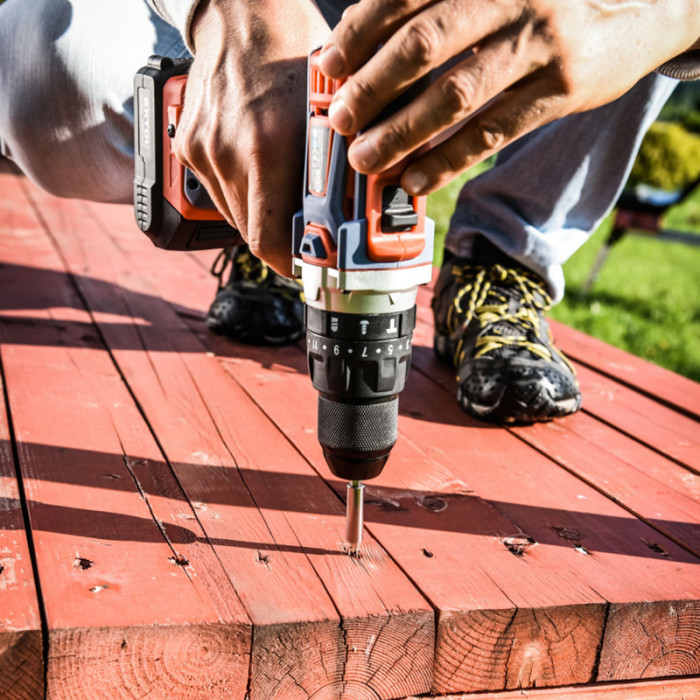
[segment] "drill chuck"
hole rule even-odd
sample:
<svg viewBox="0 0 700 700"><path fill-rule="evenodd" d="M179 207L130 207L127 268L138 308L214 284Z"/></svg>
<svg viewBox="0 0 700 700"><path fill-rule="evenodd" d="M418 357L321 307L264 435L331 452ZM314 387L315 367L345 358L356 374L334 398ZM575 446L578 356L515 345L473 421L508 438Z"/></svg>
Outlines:
<svg viewBox="0 0 700 700"><path fill-rule="evenodd" d="M396 440L398 417L398 394L403 390L410 368L412 332L415 325L415 307L399 312L376 314L342 313L309 307L307 311L307 357L313 386L319 391L318 408L319 441L332 472L340 478L352 481L371 479L380 473Z"/></svg>

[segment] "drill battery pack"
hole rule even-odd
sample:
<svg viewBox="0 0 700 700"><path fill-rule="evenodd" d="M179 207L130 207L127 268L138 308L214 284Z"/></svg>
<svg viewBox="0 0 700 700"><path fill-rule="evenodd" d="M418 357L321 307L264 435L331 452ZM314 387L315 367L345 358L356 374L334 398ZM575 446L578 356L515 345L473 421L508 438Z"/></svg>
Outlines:
<svg viewBox="0 0 700 700"><path fill-rule="evenodd" d="M196 250L226 247L243 243L238 231L228 224L216 208L204 187L194 174L176 159L172 146L180 117L191 59L173 59L154 55L149 58L146 66L139 70L134 81L135 147L134 210L138 226L158 247L173 250Z"/></svg>

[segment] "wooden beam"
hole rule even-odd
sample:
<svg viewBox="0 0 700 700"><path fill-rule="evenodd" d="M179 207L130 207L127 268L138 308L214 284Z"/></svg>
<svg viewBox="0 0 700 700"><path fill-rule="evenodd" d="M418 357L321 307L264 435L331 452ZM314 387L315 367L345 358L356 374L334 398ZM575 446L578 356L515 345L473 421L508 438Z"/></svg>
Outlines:
<svg viewBox="0 0 700 700"><path fill-rule="evenodd" d="M483 689L518 684L523 666L540 683L584 682L592 677L603 629L605 602L566 570L559 575L559 588L548 585L559 562L554 551L527 563L510 553L505 543L524 535L514 524L483 501L469 494L466 484L403 438L395 449L390 470L368 487L367 514L370 530L438 609L438 669L433 678L433 689L441 689L439 683L454 684L448 687ZM297 348L260 349L232 345L207 335L210 346L230 356L224 366L277 424L339 494L344 496L344 486L330 476L316 439L316 395L305 373L305 359ZM148 261L153 252L132 237L130 223L115 215L108 228L123 250L129 249L129 268L145 274L151 269L150 282L158 284L158 291L177 308L192 304L201 308L211 300L212 285L186 255L175 258L167 270L157 269ZM530 641L543 650L536 665L512 649L513 644L526 650ZM294 397L293 410L280 397L281 389ZM186 311L187 319L197 315ZM193 289L201 292L195 300Z"/></svg>
<svg viewBox="0 0 700 700"><path fill-rule="evenodd" d="M20 500L20 491L16 476L8 418L6 411L4 384L0 376L0 687L8 700L37 700L44 697L44 679L42 633L40 611L34 579L31 558ZM0 359L3 349L0 345Z"/></svg>
<svg viewBox="0 0 700 700"><path fill-rule="evenodd" d="M48 625L47 694L51 697L94 697L126 693L177 698L244 698L252 644L250 623L199 525L195 512L186 500L114 366L60 262L13 176L0 175L4 196L0 204L0 256L3 262L3 287L0 338L5 373Z"/></svg>
<svg viewBox="0 0 700 700"><path fill-rule="evenodd" d="M142 270L96 224L83 205L46 199L35 193L47 222L114 358L149 421L189 499L199 505L198 516L254 625L250 688L251 698L304 698L318 691L338 693L368 687L377 697L396 697L429 689L434 650L434 610L383 549L369 537L366 560L357 562L344 554L344 506L241 388L219 365L151 285L151 269ZM163 254L156 266L187 257ZM277 398L293 411L293 400L281 394Z"/></svg>
<svg viewBox="0 0 700 700"><path fill-rule="evenodd" d="M550 321L553 333L558 346L571 358L635 389L646 393L657 400L661 400L688 413L696 418L700 418L700 389L697 383L660 366L653 364L622 350L555 321Z"/></svg>
<svg viewBox="0 0 700 700"><path fill-rule="evenodd" d="M414 491L426 491L426 482L441 486L431 496L448 495L449 512L456 521L469 524L486 522L493 526L495 520L481 512L475 517L458 511L464 500L464 489L471 487L480 495L490 495L491 490L507 492L500 484L507 472L501 464L494 464L494 455L504 454L503 463L536 464L536 476L526 478L524 484L522 473L514 482L517 495L491 498L499 511L504 511L517 531L540 542L540 547L528 546L526 539L512 547L517 551L519 545L523 545L524 559L532 562L533 558L552 557L548 570L550 582L554 571L555 580L566 581L566 571L579 580L578 592L604 587L613 606L625 606L630 630L636 624L634 614L646 610L644 603L650 596L660 602L652 604L653 614L662 617L667 613L664 600L668 594L688 597L694 607L698 591L693 579L695 559L669 541L658 538L655 531L645 526L633 517L558 468L551 461L520 447L504 432L486 428L479 429L461 413L452 399L440 399L428 385L413 376L402 400L404 425L409 421L408 427L402 428L403 438L395 450L391 465L401 476L400 488L382 489L384 483L381 478L375 482L378 492L377 505L386 508L399 507L392 517L391 527L381 529L373 522L368 526L423 590L437 608L446 612L439 617L436 679L440 671L440 658L448 659L449 654L441 655L441 651L448 648L454 637L449 625L453 623L454 615L445 609L445 600L439 599L434 590L435 581L420 575L426 560L436 559L443 564L442 570L451 570L448 548L462 552L468 551L463 540L452 542L440 528L445 528L445 516L438 518L443 524L438 528L425 519L425 508L415 507L406 496L407 481ZM329 478L315 441L315 415L307 400L300 401L294 416L290 418L275 399L273 372L265 367L290 367L293 371L285 377L285 384L292 384L294 396L300 397L311 390L305 377L299 374L303 367L303 359L290 354L293 350L265 354L261 351L243 351L236 347L236 358L227 360L226 366L294 441L322 474ZM501 670L501 677L493 667L481 675L478 664L471 664L477 670L466 680L455 676L448 667L444 672L444 685L433 685L442 692L449 690L449 683L483 682L483 677L508 679L514 686L537 676L538 685L547 677L547 671L532 666L531 659L515 659L510 671ZM194 270L180 270L185 265L179 261L164 274L158 276L159 290L176 305L186 298L179 291L190 276L197 280L188 286L187 303L192 305L197 297L192 288L200 284L201 279ZM662 548L667 545L674 550L667 553L683 562L683 580L668 588L646 582L652 571L661 572L672 568L662 553L652 550L634 535L639 527L641 537ZM407 521L421 527L421 540L434 528L438 535L431 543L435 551L424 547L433 557L413 555L422 549L408 541L399 523L405 528ZM517 486L528 486L528 482L551 484L543 504L540 494L533 492L523 499ZM589 610L589 631L595 629L595 605L589 598L588 605L581 607L581 600L572 595L572 589L565 589L576 610ZM522 589L512 583L519 577L511 572L503 575L507 583L498 582L511 598L522 594ZM590 540L592 554L584 555L585 546L565 536L578 532L576 525L584 530L579 534ZM621 634L610 634L604 643L617 650L617 644L624 648L628 640ZM432 353L425 346L416 349L415 362L432 363ZM413 449L407 456L403 453L412 439L416 446L434 445L429 454L419 458L420 449ZM582 509L580 495L591 501L596 517L575 514ZM200 308L206 308L211 291L201 282L199 301ZM432 332L426 323L416 336L422 343L430 344ZM681 645L690 638L679 638L667 628L665 635L671 645ZM147 265L147 251L143 250L133 257L134 264ZM453 654L453 659L466 660L465 667L469 666L469 658L463 648ZM432 382L432 369L446 372L452 394L452 373L436 365L428 370ZM208 339L212 346L230 355L232 348ZM369 506L367 518L380 520L391 517L382 512L376 517ZM117 225L113 230L123 244L126 229ZM569 502L558 503L560 489L569 492ZM507 567L491 565L486 567L490 575ZM451 566L463 576L463 565L455 561ZM474 468L476 464L480 488L474 488ZM536 594L531 589L543 589L535 585L527 589L531 601ZM435 421L441 427L439 432L425 420ZM480 580L478 587L480 591L488 590L487 584ZM567 656L552 654L556 661L563 661ZM442 576L440 587L445 590L447 576ZM482 556L473 558L486 563L490 558ZM450 594L453 602L459 599L453 589ZM488 634L476 635L482 644ZM580 672L587 667L582 663L576 668ZM446 428L455 425L454 436ZM517 610L529 607L521 601L520 605ZM694 613L686 611L686 621ZM250 360L243 360L241 354L247 354ZM465 456L469 456L470 463L465 465ZM488 659L499 656L492 652ZM663 672L660 665L654 672ZM526 639L529 633L523 633L522 639ZM422 319L427 310L421 309ZM632 564L621 564L631 559ZM555 517L556 523L547 522ZM527 498L533 499L529 507ZM396 512L406 514L403 518ZM134 240L130 245L139 245ZM523 644L523 648L533 648Z"/></svg>

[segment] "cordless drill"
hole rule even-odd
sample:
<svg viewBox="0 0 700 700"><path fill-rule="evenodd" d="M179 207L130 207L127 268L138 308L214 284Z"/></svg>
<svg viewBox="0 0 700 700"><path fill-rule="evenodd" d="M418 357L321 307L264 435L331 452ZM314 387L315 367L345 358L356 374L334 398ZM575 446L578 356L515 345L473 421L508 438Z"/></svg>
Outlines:
<svg viewBox="0 0 700 700"><path fill-rule="evenodd" d="M306 303L307 355L311 380L318 393L318 437L331 473L349 482L347 497L347 538L350 554L357 554L361 542L363 515L363 481L380 475L397 437L398 394L403 390L410 367L412 332L415 326L415 302L418 285L431 281L434 225L425 215L426 197L411 197L399 184L405 161L377 175L363 175L353 170L348 161L349 139L333 131L328 120L328 107L341 82L324 77L318 66L320 50L309 56L307 146L302 210L293 219L293 270L302 280ZM423 86L414 87L377 117L382 119L413 97Z"/></svg>
<svg viewBox="0 0 700 700"><path fill-rule="evenodd" d="M333 474L348 481L346 534L349 554L359 553L363 521L363 481L380 475L397 437L398 395L404 387L410 366L412 332L415 325L415 300L418 286L431 280L433 249L433 222L425 216L425 197L410 197L399 184L404 162L378 175L363 175L352 170L346 153L352 139L333 132L328 119L328 107L341 82L324 78L318 67L319 50L309 56L307 141L302 210L295 215L292 230L294 275L302 279L306 303L307 355L310 376L318 395L318 437L326 460ZM135 77L135 214L139 227L161 248L183 250L226 247L241 242L239 235L218 213L196 175L178 163L171 148L184 99L189 61L152 56ZM411 89L381 114L379 120L415 95Z"/></svg>

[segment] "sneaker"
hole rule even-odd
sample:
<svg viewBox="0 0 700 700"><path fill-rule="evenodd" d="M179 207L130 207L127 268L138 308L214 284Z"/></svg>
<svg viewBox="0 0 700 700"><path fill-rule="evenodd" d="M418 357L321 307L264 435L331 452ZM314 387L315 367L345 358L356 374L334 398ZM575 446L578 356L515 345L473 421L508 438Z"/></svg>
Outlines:
<svg viewBox="0 0 700 700"><path fill-rule="evenodd" d="M476 262L453 256L444 263L438 280L432 305L435 318L435 351L439 358L457 367L457 397L464 410L480 419L501 423L529 423L548 420L578 411L581 404L581 394L572 364L555 346L544 314L552 305L543 280L494 248L487 257Z"/></svg>
<svg viewBox="0 0 700 700"><path fill-rule="evenodd" d="M256 345L283 345L293 343L304 334L304 315L302 289L295 281L284 278L250 252L246 244L222 251L212 267L212 274L220 279L219 289L206 317L206 324L212 331L238 342ZM224 274L230 263L231 269L228 281L223 285Z"/></svg>

